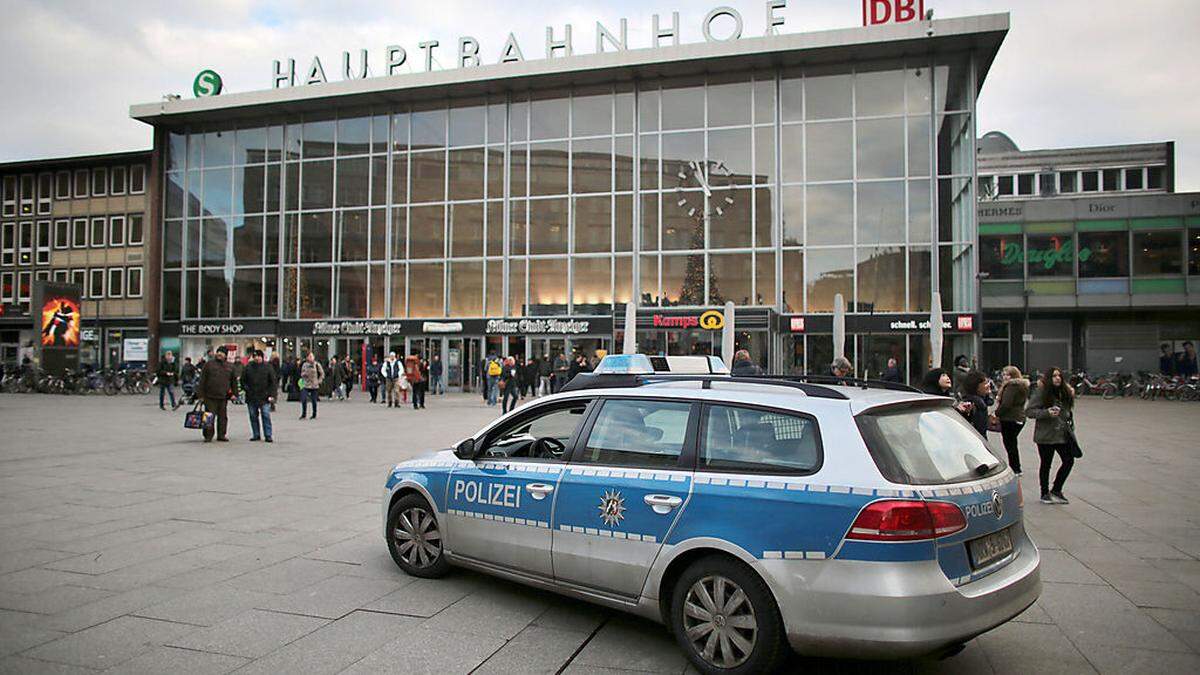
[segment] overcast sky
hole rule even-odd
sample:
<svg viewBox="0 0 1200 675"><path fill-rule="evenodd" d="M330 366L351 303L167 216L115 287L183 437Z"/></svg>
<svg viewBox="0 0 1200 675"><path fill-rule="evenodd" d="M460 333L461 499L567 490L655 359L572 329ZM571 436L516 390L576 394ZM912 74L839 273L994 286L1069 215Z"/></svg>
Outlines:
<svg viewBox="0 0 1200 675"><path fill-rule="evenodd" d="M0 161L148 148L151 141L150 127L128 119L129 104L159 100L166 92L190 96L194 75L206 66L220 73L229 92L270 88L272 60L294 58L300 71L318 54L330 80L340 79L341 51L368 48L373 63L381 64L385 45L404 45L411 65L422 66L418 41L440 40L440 65L454 68L453 51L459 35L478 37L485 63L496 61L509 30L515 33L528 59L542 57L545 26L573 23L576 53L592 52L596 19L615 29L620 17L628 17L631 47L649 46L650 14L680 10L683 42L699 42L701 17L714 5L729 4L745 15L747 36L763 33L765 0L639 0L586 0L524 1L440 0L423 2L275 0L136 1L0 0L0 92ZM1200 1L1190 0L926 0L937 18L1010 11L1011 30L982 89L978 130L1005 130L1023 149L1174 140L1177 144L1177 190L1200 190L1200 94L1195 69L1200 60ZM783 31L798 32L855 26L860 24L861 0L788 0Z"/></svg>

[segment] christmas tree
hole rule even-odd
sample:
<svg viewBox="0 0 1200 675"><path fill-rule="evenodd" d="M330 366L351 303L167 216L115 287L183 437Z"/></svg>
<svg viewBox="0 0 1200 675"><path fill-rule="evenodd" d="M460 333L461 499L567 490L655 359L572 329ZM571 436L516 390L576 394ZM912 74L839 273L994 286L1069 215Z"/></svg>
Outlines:
<svg viewBox="0 0 1200 675"><path fill-rule="evenodd" d="M683 284L679 297L679 305L706 305L705 292L705 261L703 252L694 252L688 256ZM705 231L704 219L698 219L694 226L689 248L695 251L703 251L705 247ZM716 277L710 273L708 277L710 304L723 304L724 300L721 295Z"/></svg>

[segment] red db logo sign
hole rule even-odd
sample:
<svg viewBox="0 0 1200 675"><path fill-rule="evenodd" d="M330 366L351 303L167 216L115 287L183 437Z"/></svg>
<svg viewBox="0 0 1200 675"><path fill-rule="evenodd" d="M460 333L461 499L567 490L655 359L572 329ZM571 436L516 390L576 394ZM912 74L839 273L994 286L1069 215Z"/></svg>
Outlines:
<svg viewBox="0 0 1200 675"><path fill-rule="evenodd" d="M892 23L903 23L921 19L925 15L924 0L862 0L862 20L864 26Z"/></svg>
<svg viewBox="0 0 1200 675"><path fill-rule="evenodd" d="M969 315L957 316L957 330L960 331L969 332L973 330L973 316Z"/></svg>

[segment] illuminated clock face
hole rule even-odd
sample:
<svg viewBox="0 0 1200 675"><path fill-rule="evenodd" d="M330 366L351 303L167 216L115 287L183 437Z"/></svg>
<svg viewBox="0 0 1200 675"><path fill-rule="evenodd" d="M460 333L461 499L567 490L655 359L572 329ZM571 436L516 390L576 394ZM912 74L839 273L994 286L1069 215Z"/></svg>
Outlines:
<svg viewBox="0 0 1200 675"><path fill-rule="evenodd" d="M731 180L732 174L723 162L711 160L677 162L674 172L676 178L675 199L676 205L690 217L702 220L705 216L705 195L708 199L708 216L723 216L734 204L731 189L713 189L714 180L726 184ZM699 184L701 191L691 191L684 189Z"/></svg>

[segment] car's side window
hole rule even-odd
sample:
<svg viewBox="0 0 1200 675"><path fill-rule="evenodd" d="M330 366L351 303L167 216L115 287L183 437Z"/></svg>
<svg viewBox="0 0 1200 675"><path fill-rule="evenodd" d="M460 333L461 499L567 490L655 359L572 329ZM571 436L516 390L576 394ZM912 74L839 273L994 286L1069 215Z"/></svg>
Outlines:
<svg viewBox="0 0 1200 675"><path fill-rule="evenodd" d="M593 425L585 446L576 461L588 463L659 467L676 467L684 448L692 406L690 402L648 400L618 400L606 400Z"/></svg>
<svg viewBox="0 0 1200 675"><path fill-rule="evenodd" d="M587 408L587 401L578 401L565 406L556 406L532 417L522 417L490 433L479 459L516 457L525 458L561 460L569 442L584 419Z"/></svg>
<svg viewBox="0 0 1200 675"><path fill-rule="evenodd" d="M814 420L804 416L738 406L710 405L706 410L698 468L718 471L811 472L819 467L821 458L819 434Z"/></svg>

